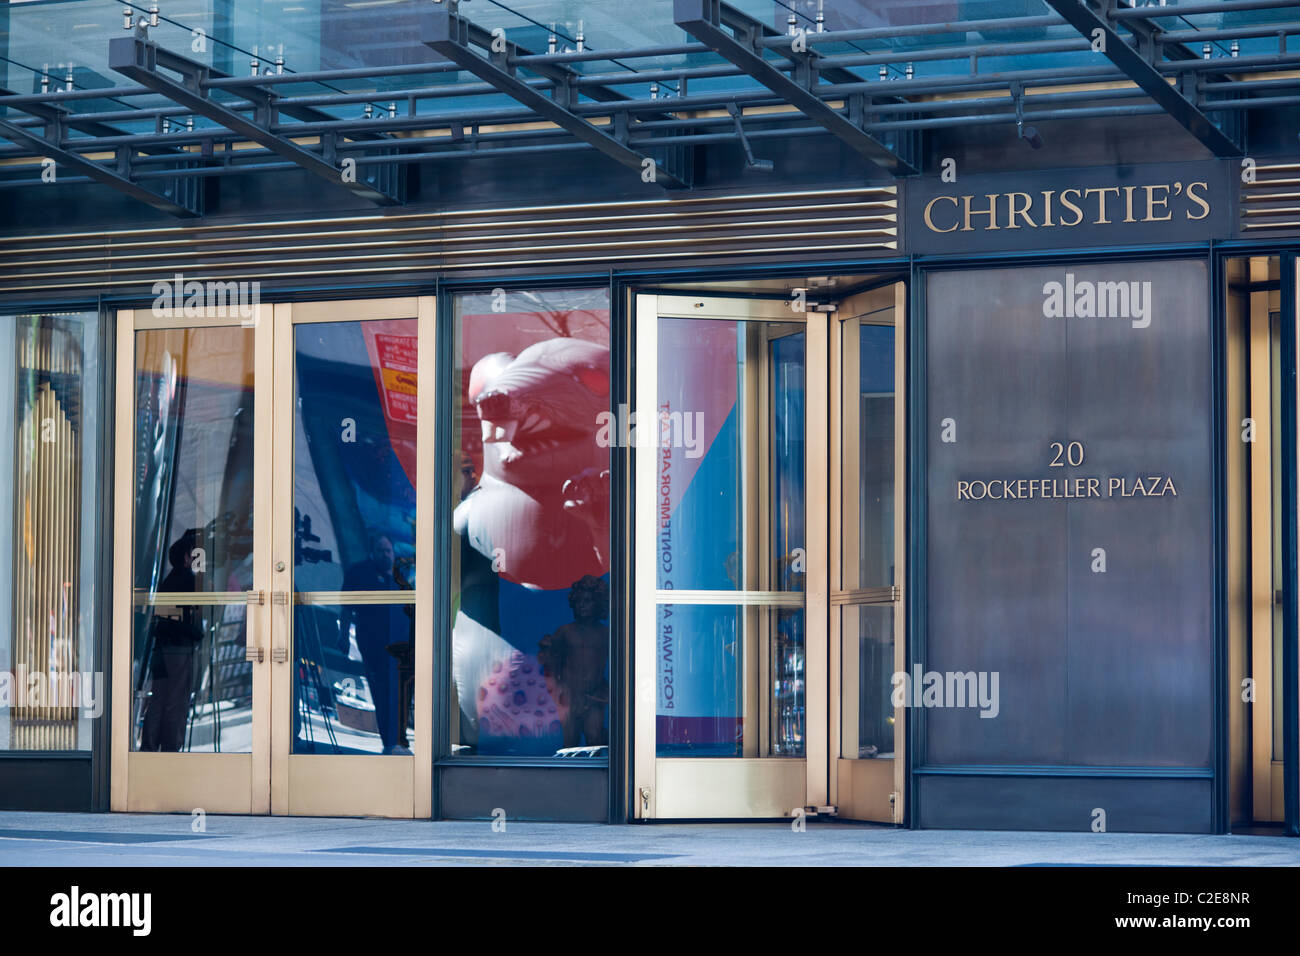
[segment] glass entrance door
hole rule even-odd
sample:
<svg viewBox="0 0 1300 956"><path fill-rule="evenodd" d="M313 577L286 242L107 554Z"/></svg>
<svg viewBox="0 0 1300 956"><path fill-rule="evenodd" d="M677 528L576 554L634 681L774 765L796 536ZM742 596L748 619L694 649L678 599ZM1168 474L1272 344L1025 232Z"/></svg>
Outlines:
<svg viewBox="0 0 1300 956"><path fill-rule="evenodd" d="M419 504L432 480L432 437L416 423L431 420L432 393L416 386L432 357L433 300L406 299L249 307L242 316L220 309L180 318L146 311L119 312L118 350L113 808L135 810L407 816L431 810L430 778L414 767L430 765L432 593L417 571L431 535L431 509Z"/></svg>
<svg viewBox="0 0 1300 956"><path fill-rule="evenodd" d="M644 295L638 297L636 457L636 782L640 817L649 818L782 817L816 801L826 802L825 707L825 603L825 550L809 502L825 502L825 466L808 468L819 455L809 425L824 414L825 377L810 380L809 369L825 372L826 316L795 312L783 301Z"/></svg>
<svg viewBox="0 0 1300 956"><path fill-rule="evenodd" d="M271 641L270 593L271 353L269 310L258 305L247 318L210 316L187 319L141 311L119 313L115 461L115 541L112 807L116 810L256 813L270 810L270 687L265 652Z"/></svg>
<svg viewBox="0 0 1300 956"><path fill-rule="evenodd" d="M1277 256L1231 258L1226 261L1224 374L1229 427L1225 439L1227 518L1225 542L1228 589L1228 691L1230 824L1237 827L1285 823L1285 704L1286 598L1295 581L1285 573L1285 396L1283 368L1284 331L1289 303L1296 301L1284 292L1284 258Z"/></svg>
<svg viewBox="0 0 1300 956"><path fill-rule="evenodd" d="M626 437L636 450L634 812L643 819L774 818L816 813L890 822L901 816L902 722L890 703L891 675L901 667L901 451L901 342L896 336L902 285L838 300L813 302L805 289L788 300L647 294L637 296L636 416Z"/></svg>
<svg viewBox="0 0 1300 956"><path fill-rule="evenodd" d="M830 618L831 674L839 674L838 694L832 694L839 715L832 717L833 800L841 817L887 823L902 823L904 807L905 709L895 699L896 675L906 672L903 600L906 483L904 464L904 318L906 314L906 286L894 283L839 301L830 340L831 388L829 469L830 473Z"/></svg>

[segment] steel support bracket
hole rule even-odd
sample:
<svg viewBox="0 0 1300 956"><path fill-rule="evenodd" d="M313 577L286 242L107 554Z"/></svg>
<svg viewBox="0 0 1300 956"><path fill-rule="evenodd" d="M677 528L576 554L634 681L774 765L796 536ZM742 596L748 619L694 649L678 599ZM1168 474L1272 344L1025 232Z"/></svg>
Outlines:
<svg viewBox="0 0 1300 956"><path fill-rule="evenodd" d="M739 104L732 102L727 104L727 109L733 120L735 133L741 144L746 160L746 164L748 169L766 172L774 171L774 163L770 160L756 158L742 124L743 111Z"/></svg>
<svg viewBox="0 0 1300 956"><path fill-rule="evenodd" d="M90 166L113 173L113 169L80 156L76 151L65 148L73 143L66 139L69 128L94 136L123 136L125 131L110 125L92 121L70 121L71 110L59 103L28 103L15 108L39 120L45 130L42 136L25 127L13 127L29 131L25 137L20 133L5 137L19 145L25 146L99 181L118 188L121 180L132 181L131 173L133 149L122 146L116 148L112 166L116 168L116 176L110 180L102 178ZM167 213L188 218L203 215L203 183L191 177L178 177L164 182L161 193L135 183L149 198L139 195L133 190L130 194ZM178 168L192 168L200 164L202 157L169 147L152 147L139 150L146 155L175 155ZM0 95L13 95L13 91L0 86ZM77 160L55 158L56 151L65 157L78 156Z"/></svg>
<svg viewBox="0 0 1300 956"><path fill-rule="evenodd" d="M0 135L14 143L28 148L43 157L47 158L163 212L179 218L194 218L202 215L201 183L179 179L170 182L173 197L154 191L130 178L130 147L118 147L115 151L114 168L94 161L61 145L62 120L51 119L46 128L60 134L60 140L48 139L24 127L19 127L6 120L0 120Z"/></svg>
<svg viewBox="0 0 1300 956"><path fill-rule="evenodd" d="M718 0L674 0L674 23L802 113L810 120L824 127L860 155L899 177L918 173L918 164L913 157L904 156L832 107L815 92L815 81L819 72L814 65L815 54L795 52L793 48L780 50L794 66L795 79L764 58L759 41L765 31L751 18Z"/></svg>
<svg viewBox="0 0 1300 956"><path fill-rule="evenodd" d="M400 185L403 180L386 167L375 170L368 177L360 173L351 178L319 155L272 131L277 112L275 94L264 88L255 86L241 88L240 94L254 105L254 119L212 100L205 86L207 78L216 74L206 65L175 54L137 36L110 39L108 63L110 68L191 111L207 118L359 197L380 205L399 205L404 199ZM159 73L160 68L176 73L182 78L176 80ZM336 118L313 110L318 119L332 120Z"/></svg>
<svg viewBox="0 0 1300 956"><path fill-rule="evenodd" d="M552 64L527 65L528 69L554 83L554 98L548 96L519 77L514 63L518 58L530 54L502 36L496 36L461 16L448 4L438 3L426 7L421 36L422 42L440 56L454 63L627 168L635 170L643 177L650 170L653 182L667 189L690 188L690 177L649 155L630 148L625 134L621 139L573 112L576 88L571 85L577 74L562 65ZM623 95L603 87L586 87L593 99L605 102L626 99ZM474 47L485 50L489 55L485 58L474 51Z"/></svg>
<svg viewBox="0 0 1300 956"><path fill-rule="evenodd" d="M1090 42L1098 38L1103 42L1103 54L1171 117L1219 158L1239 158L1245 154L1244 145L1226 133L1205 114L1195 101L1167 81L1154 64L1146 59L1141 51L1126 43L1109 20L1098 13L1093 4L1084 0L1044 0L1048 5ZM1156 34L1149 25L1135 29L1134 35L1154 41ZM1099 5L1103 12L1109 8L1103 3ZM1171 14L1178 8L1172 7Z"/></svg>

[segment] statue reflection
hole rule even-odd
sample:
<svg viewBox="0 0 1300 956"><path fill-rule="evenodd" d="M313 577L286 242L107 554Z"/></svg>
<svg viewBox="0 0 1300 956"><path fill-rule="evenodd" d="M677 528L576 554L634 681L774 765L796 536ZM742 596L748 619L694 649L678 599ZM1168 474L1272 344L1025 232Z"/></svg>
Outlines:
<svg viewBox="0 0 1300 956"><path fill-rule="evenodd" d="M609 600L608 583L602 579L587 574L570 588L569 601L575 621L563 625L540 641L538 659L549 690L559 704L565 747L603 745L607 743L604 723L609 694L606 672L608 661L608 626L605 622Z"/></svg>

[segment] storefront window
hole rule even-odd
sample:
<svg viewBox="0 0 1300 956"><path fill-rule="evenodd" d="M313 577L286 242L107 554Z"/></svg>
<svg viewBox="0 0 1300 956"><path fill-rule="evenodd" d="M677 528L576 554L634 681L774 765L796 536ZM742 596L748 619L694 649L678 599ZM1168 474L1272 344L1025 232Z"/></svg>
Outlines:
<svg viewBox="0 0 1300 956"><path fill-rule="evenodd" d="M452 571L452 750L455 755L605 756L608 739L609 677L609 449L616 435L610 425L609 302L606 290L494 292L457 297L455 314L458 397L455 415Z"/></svg>
<svg viewBox="0 0 1300 956"><path fill-rule="evenodd" d="M106 707L103 675L93 658L93 629L96 616L94 523L100 480L95 448L100 426L98 320L93 313L42 313L3 318L0 335L0 447L6 470L0 478L0 685L0 751L42 751L90 750L93 721Z"/></svg>

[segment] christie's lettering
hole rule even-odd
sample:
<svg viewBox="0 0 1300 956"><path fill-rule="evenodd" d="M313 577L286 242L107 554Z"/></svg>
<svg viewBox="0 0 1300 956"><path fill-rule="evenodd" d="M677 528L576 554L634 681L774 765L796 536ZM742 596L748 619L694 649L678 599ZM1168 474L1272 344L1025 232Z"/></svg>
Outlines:
<svg viewBox="0 0 1300 956"><path fill-rule="evenodd" d="M925 204L922 219L931 232L942 233L1071 227L1090 225L1187 221L1194 222L1206 219L1211 213L1208 181L1174 182L1157 184L1053 189L1030 192L1012 192L935 196Z"/></svg>

